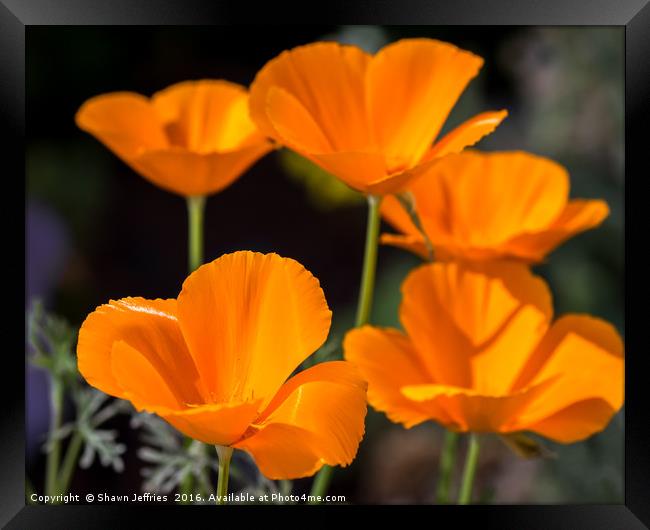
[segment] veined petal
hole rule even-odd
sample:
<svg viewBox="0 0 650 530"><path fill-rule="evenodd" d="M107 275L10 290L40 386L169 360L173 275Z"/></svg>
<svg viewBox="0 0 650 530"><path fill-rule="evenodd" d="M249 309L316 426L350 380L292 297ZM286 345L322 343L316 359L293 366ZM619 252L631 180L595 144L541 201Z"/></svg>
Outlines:
<svg viewBox="0 0 650 530"><path fill-rule="evenodd" d="M450 238L458 249L493 249L502 245L514 237L525 232L534 232L546 229L558 219L567 205L569 186L568 174L563 167L550 160L522 152L504 152L482 153L467 151L459 154L451 154L430 163L429 169L411 186L422 221L423 227L435 247L446 238Z"/></svg>
<svg viewBox="0 0 650 530"><path fill-rule="evenodd" d="M183 400L183 396L178 395L173 386L165 380L148 359L137 350L123 341L118 341L113 344L111 359L111 370L116 381L123 391L123 396L133 403L137 410L150 410L154 407L161 406L173 409L183 409L186 405Z"/></svg>
<svg viewBox="0 0 650 530"><path fill-rule="evenodd" d="M513 387L517 389L533 385L541 380L556 377L554 385L546 391L540 399L530 404L520 419L521 428L534 430L533 425L556 425L575 415L575 411L586 409L595 411L591 425L596 428L585 435L584 424L576 426L577 431L564 433L567 439L574 437L582 438L604 428L607 422L594 421L607 417L607 421L623 405L624 385L623 343L616 329L610 324L602 320L584 315L568 315L556 321L522 370ZM609 415L605 414L603 404L592 403L578 407L577 403L594 399L604 401L609 407ZM548 424L543 424L546 418L550 418Z"/></svg>
<svg viewBox="0 0 650 530"><path fill-rule="evenodd" d="M355 364L368 384L368 402L377 410L385 413L391 421L401 423L408 428L434 417L432 411L408 399L399 390L405 385L426 384L431 382L431 376L407 336L394 329L380 329L369 326L350 330L346 335L343 344L345 359Z"/></svg>
<svg viewBox="0 0 650 530"><path fill-rule="evenodd" d="M352 462L363 434L366 409L366 386L352 365L343 361L336 361L317 365L300 373L287 381L257 421L251 433L233 446L251 453L264 476L273 479L297 478L313 474L324 464L346 466Z"/></svg>
<svg viewBox="0 0 650 530"><path fill-rule="evenodd" d="M377 189L376 184L384 183L387 178L386 168L383 156L377 153L365 152L334 152L332 153L312 154L311 159L325 170L331 173L355 190L365 193L379 193L384 191ZM371 189L371 183L375 183L375 188Z"/></svg>
<svg viewBox="0 0 650 530"><path fill-rule="evenodd" d="M466 121L448 133L431 148L424 157L422 163L452 153L459 153L465 148L475 144L484 137L492 133L508 114L507 110L493 111L481 113Z"/></svg>
<svg viewBox="0 0 650 530"><path fill-rule="evenodd" d="M178 298L178 313L183 336L215 402L246 401L261 398L267 403L294 369L323 343L329 331L331 315L317 279L296 261L273 254L263 254L251 252L238 252L225 255L212 262L202 266L188 277Z"/></svg>
<svg viewBox="0 0 650 530"><path fill-rule="evenodd" d="M375 55L370 63L366 76L366 89L369 118L381 151L385 154L390 171L412 167L420 161L438 134L449 113L471 79L476 76L484 61L480 57L447 43L429 39L405 39L386 46Z"/></svg>
<svg viewBox="0 0 650 530"><path fill-rule="evenodd" d="M545 381L513 394L503 395L489 395L470 389L437 384L406 386L401 389L404 396L423 406L436 407L443 410L451 420L437 419L444 425L455 431L488 432L498 432L505 433L517 430L516 421L520 412L531 402L538 398L551 385L553 381Z"/></svg>
<svg viewBox="0 0 650 530"><path fill-rule="evenodd" d="M400 311L402 322L419 350L427 353L430 368L437 380L460 387L473 388L483 393L505 394L529 356L541 339L552 316L551 296L547 286L540 278L533 276L525 266L514 263L494 263L472 266L451 262L422 266L409 275L403 285L404 298Z"/></svg>
<svg viewBox="0 0 650 530"><path fill-rule="evenodd" d="M164 124L172 145L185 148L196 153L206 153L230 151L255 143L261 143L263 138L250 118L248 110L248 94L246 88L237 84L221 80L200 80L177 83L152 95L152 104Z"/></svg>
<svg viewBox="0 0 650 530"><path fill-rule="evenodd" d="M276 130L267 112L271 88L275 87L286 91L298 101L322 131L333 149L339 151L369 151L373 146L367 124L364 97L364 77L370 56L357 47L340 45L332 42L318 42L285 51L270 61L258 72L250 90L251 97L250 101L251 117L267 136L278 139ZM287 113L284 117L276 113L274 117L275 124L295 121L295 116Z"/></svg>
<svg viewBox="0 0 650 530"><path fill-rule="evenodd" d="M545 229L538 232L521 234L505 243L502 252L514 255L529 261L540 261L555 248L571 237L577 234L600 225L609 214L609 208L606 202L601 200L578 200L571 200L555 222Z"/></svg>
<svg viewBox="0 0 650 530"><path fill-rule="evenodd" d="M133 157L146 150L153 149L163 149L169 145L160 120L149 100L145 97L131 92L115 92L94 97L85 102L78 111L75 117L76 124L83 130L93 135L117 155L128 163Z"/></svg>
<svg viewBox="0 0 650 530"><path fill-rule="evenodd" d="M134 159L134 166L143 176L158 186L169 191L185 196L206 195L218 192L232 183L260 158L272 149L271 143L263 142L236 150L227 152L202 154L178 147L158 151L154 150L143 153Z"/></svg>
<svg viewBox="0 0 650 530"><path fill-rule="evenodd" d="M98 307L94 312L89 315L81 326L77 348L78 366L79 370L89 384L111 395L124 398L124 391L114 376L111 365L111 353L116 342L122 342L140 353L151 365L175 396L184 403L196 403L201 402L205 393L204 385L184 342L176 316L176 300L146 300L142 298L124 298Z"/></svg>
<svg viewBox="0 0 650 530"><path fill-rule="evenodd" d="M160 407L152 408L152 412L156 413L185 435L208 444L228 446L232 444L241 437L254 419L258 412L260 404L259 400L248 402L233 402L221 404L207 404L176 411Z"/></svg>

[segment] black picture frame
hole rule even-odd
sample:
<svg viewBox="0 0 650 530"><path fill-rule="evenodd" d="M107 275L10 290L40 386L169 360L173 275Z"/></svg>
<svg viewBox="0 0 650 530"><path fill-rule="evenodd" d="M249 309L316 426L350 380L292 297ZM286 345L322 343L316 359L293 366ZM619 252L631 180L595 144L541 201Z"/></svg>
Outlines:
<svg viewBox="0 0 650 530"><path fill-rule="evenodd" d="M447 521L462 527L471 519L494 528L559 529L624 529L647 528L650 524L650 427L645 406L644 360L648 353L639 328L631 323L632 316L644 318L643 314L632 312L632 302L644 293L643 259L632 259L634 246L628 236L638 230L643 240L643 229L632 220L632 215L638 215L650 176L643 158L648 149L650 114L650 7L648 0L505 0L499 1L457 0L453 2L412 0L361 2L331 1L316 7L311 1L296 5L256 2L253 8L246 2L219 1L123 0L101 1L79 0L0 0L0 123L10 140L3 153L5 179L20 182L24 175L25 101L25 29L31 25L177 25L288 22L292 23L319 22L378 24L485 25L601 25L625 27L625 168L625 230L626 358L625 456L625 502L620 505L488 506L455 507L449 506L415 507L433 510L431 523L439 526ZM187 511L181 520L176 509L147 506L26 506L24 491L25 393L4 383L6 395L0 417L0 523L8 528L62 528L115 527L133 516L164 517L167 526L177 523L187 524ZM19 374L25 367L21 351L20 325L2 333L12 339L3 356L5 382L12 379L20 384ZM2 213L3 227L13 227L21 204L6 193ZM6 257L6 279L19 277L21 264ZM17 282L8 281L7 289L13 287L16 304L21 294ZM346 510L346 506L328 506L327 510ZM231 506L230 510L243 511L246 506Z"/></svg>

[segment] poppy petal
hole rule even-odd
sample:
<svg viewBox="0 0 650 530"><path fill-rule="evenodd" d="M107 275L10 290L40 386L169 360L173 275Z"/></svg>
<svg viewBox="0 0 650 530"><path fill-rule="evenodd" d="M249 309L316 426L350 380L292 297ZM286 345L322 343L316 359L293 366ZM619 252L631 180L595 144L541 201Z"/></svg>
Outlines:
<svg viewBox="0 0 650 530"><path fill-rule="evenodd" d="M226 446L231 445L242 436L258 413L260 403L259 399L251 402L239 402L235 401L222 404L207 404L176 411L160 407L154 407L151 411L157 414L185 435L208 444Z"/></svg>
<svg viewBox="0 0 650 530"><path fill-rule="evenodd" d="M178 147L157 151L156 150L144 152L134 160L139 172L153 183L162 188L184 196L207 195L222 190L233 182L261 157L273 148L270 143L259 143L233 151L218 153L201 154Z"/></svg>
<svg viewBox="0 0 650 530"><path fill-rule="evenodd" d="M404 39L385 47L374 56L368 68L366 80L367 102L370 122L376 136L380 151L386 155L387 163L391 172L413 166L419 162L438 134L450 111L471 79L476 76L483 63L480 57L447 43L429 39Z"/></svg>
<svg viewBox="0 0 650 530"><path fill-rule="evenodd" d="M250 118L248 108L248 92L244 86L222 80L202 80L177 83L153 95L151 101L165 127L172 144L197 153L205 153L231 151L255 143L263 142L263 138Z"/></svg>
<svg viewBox="0 0 650 530"><path fill-rule="evenodd" d="M264 254L245 251L225 255L200 267L186 279L178 299L178 315L184 338L215 402L244 401L261 398L269 400L295 368L324 342L330 327L331 315L318 280L296 261L273 254Z"/></svg>
<svg viewBox="0 0 650 530"><path fill-rule="evenodd" d="M503 433L512 432L519 429L513 426L520 411L524 409L529 403L539 398L553 381L546 381L515 393L507 395L486 395L473 389L455 387L446 385L436 384L406 386L401 389L404 396L424 406L441 408L451 419L446 421L438 416L436 419L453 430L459 431L486 432L499 432Z"/></svg>
<svg viewBox="0 0 650 530"><path fill-rule="evenodd" d="M200 403L205 395L204 386L188 351L180 331L176 314L176 300L146 300L142 298L125 298L100 306L86 318L80 329L77 348L78 366L79 370L89 384L113 396L123 397L123 390L113 375L111 367L111 355L115 343L121 341L138 352L149 362L171 390L186 403Z"/></svg>
<svg viewBox="0 0 650 530"><path fill-rule="evenodd" d="M91 98L82 105L75 116L75 122L83 130L93 135L124 161L130 163L133 157L145 150L154 149L163 149L169 145L161 123L155 110L147 98L138 94L129 92L117 92L102 95Z"/></svg>
<svg viewBox="0 0 650 530"><path fill-rule="evenodd" d="M555 384L544 394L543 399L531 404L520 419L522 429L532 429L532 425L552 416L572 405L590 399L601 399L609 405L612 414L621 408L623 402L624 386L624 371L623 344L619 334L611 324L599 319L584 315L568 315L556 321L522 370L513 388L520 388L533 385L542 380L552 377L557 377ZM601 405L587 405L597 411L596 418L603 418ZM606 422L598 425L598 431L605 427ZM583 431L579 431L576 435L581 436Z"/></svg>
<svg viewBox="0 0 650 530"><path fill-rule="evenodd" d="M506 117L508 113L507 110L500 110L481 113L466 121L448 133L431 148L422 160L423 162L452 153L459 153L465 148L475 144L484 137L492 133Z"/></svg>
<svg viewBox="0 0 650 530"><path fill-rule="evenodd" d="M322 131L311 115L297 99L284 89L276 87L271 87L268 94L267 109L268 118L273 125L283 144L297 151L305 154L312 153L326 153L332 150L329 140L324 135Z"/></svg>
<svg viewBox="0 0 650 530"><path fill-rule="evenodd" d="M366 386L352 364L342 361L336 361L317 365L296 375L284 385L254 427L256 431L233 446L249 452L264 475L272 479L298 478L311 475L323 465L349 465L355 457L357 449L364 432L364 420L366 408Z"/></svg>
<svg viewBox="0 0 650 530"><path fill-rule="evenodd" d="M572 200L555 222L546 229L536 233L526 233L515 237L504 245L508 252L523 259L531 261L541 261L549 252L568 239L577 234L600 225L609 214L609 208L606 202L601 200Z"/></svg>
<svg viewBox="0 0 650 530"><path fill-rule="evenodd" d="M429 251L424 237L420 231L416 226L404 207L396 197L389 195L382 199L380 210L383 219L385 220L402 234L391 234L385 233L380 236L380 243L403 248L416 254L425 259L429 259Z"/></svg>
<svg viewBox="0 0 650 530"><path fill-rule="evenodd" d="M473 266L450 262L421 266L409 275L402 286L403 300L400 310L401 321L419 350L426 351L429 368L435 379L461 387L473 387L482 392L501 393L509 387L528 356L540 340L552 315L550 291L542 280L532 275L525 266L513 263L495 263Z"/></svg>
<svg viewBox="0 0 650 530"><path fill-rule="evenodd" d="M118 341L113 344L111 359L111 368L116 381L123 390L126 398L133 403L137 410L151 410L151 406L161 406L173 409L181 409L186 407L182 397L175 393L173 385L169 385L146 357L123 341Z"/></svg>
<svg viewBox="0 0 650 530"><path fill-rule="evenodd" d="M345 359L356 365L364 378L368 381L368 402L377 410L385 413L391 421L401 423L408 428L431 418L431 412L425 408L403 396L400 390L405 385L425 384L431 381L430 375L418 356L410 340L402 333L393 329L380 329L369 326L350 330L346 335L343 344Z"/></svg>
<svg viewBox="0 0 650 530"><path fill-rule="evenodd" d="M574 403L544 419L527 426L526 429L561 443L572 443L580 441L602 430L618 411L605 400L597 398L593 398Z"/></svg>
<svg viewBox="0 0 650 530"><path fill-rule="evenodd" d="M277 132L267 113L271 87L283 89L298 101L322 131L334 150L341 151L369 151L373 145L368 130L364 99L364 77L370 56L355 46L346 46L331 42L319 42L285 51L267 63L258 73L250 89L250 104L251 116L263 133L277 140ZM276 113L275 123L293 122L296 118L288 113L284 118Z"/></svg>
<svg viewBox="0 0 650 530"><path fill-rule="evenodd" d="M415 196L423 227L435 247L448 242L444 239L452 238L459 249L492 249L497 248L523 232L535 232L545 230L558 219L566 207L569 188L569 178L565 168L550 160L522 152L505 152L483 153L466 151L459 154L451 154L433 162L425 173L412 184L411 190Z"/></svg>
<svg viewBox="0 0 650 530"><path fill-rule="evenodd" d="M383 156L377 153L365 152L337 152L333 153L326 153L312 154L311 159L325 170L334 175L355 190L365 193L379 193L385 188L386 170ZM377 186L371 188L368 183L385 183L381 191Z"/></svg>

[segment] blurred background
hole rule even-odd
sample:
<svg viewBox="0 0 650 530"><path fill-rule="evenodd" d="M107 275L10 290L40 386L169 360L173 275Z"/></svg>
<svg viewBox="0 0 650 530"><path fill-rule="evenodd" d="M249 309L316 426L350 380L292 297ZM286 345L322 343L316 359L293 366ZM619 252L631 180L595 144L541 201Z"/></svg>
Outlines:
<svg viewBox="0 0 650 530"><path fill-rule="evenodd" d="M391 41L407 37L429 37L445 40L483 56L485 65L453 110L442 133L481 111L507 108L510 114L503 124L477 146L486 150L522 149L553 158L569 168L573 197L607 199L612 213L601 227L570 240L535 269L552 285L556 313L587 312L611 321L624 334L623 284L624 36L621 28L291 26L281 27L27 27L27 309L37 300L76 328L98 304L125 296L176 297L187 272L185 200L157 188L141 178L92 137L77 129L72 118L84 100L101 93L127 89L147 95L185 79L224 78L248 86L263 63L287 48L317 40L333 40L355 44L372 53ZM364 199L296 155L280 150L265 157L233 185L208 199L206 215L206 261L236 250L272 251L298 260L320 280L335 317L328 347L333 350L353 321L361 268L366 216ZM484 437L476 490L481 501L500 503L623 503L623 414L617 415L605 431L580 444L565 446L544 442L558 458L522 461L494 437ZM366 435L353 466L335 475L331 493L346 495L349 503L431 502L434 494L442 430L430 423L406 431L369 409ZM121 472L97 462L74 474L72 492L103 491L115 494L131 493L140 488L143 462L137 451L142 439L128 416L117 415L108 422L124 450ZM27 368L27 471L37 491L42 491L45 458L42 449L49 423L48 380L43 370ZM372 322L396 326L401 280L420 260L398 249L380 246L377 285ZM308 491L309 479L294 483L295 492Z"/></svg>

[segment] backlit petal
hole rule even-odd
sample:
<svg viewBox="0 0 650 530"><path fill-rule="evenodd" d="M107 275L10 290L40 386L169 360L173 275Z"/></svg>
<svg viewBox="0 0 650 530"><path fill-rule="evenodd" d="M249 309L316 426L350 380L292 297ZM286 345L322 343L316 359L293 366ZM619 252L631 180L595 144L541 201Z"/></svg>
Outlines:
<svg viewBox="0 0 650 530"><path fill-rule="evenodd" d="M353 152L333 152L335 153L314 154L310 157L313 161L327 171L334 175L355 190L365 193L377 193L381 192L377 188L371 189L369 183L382 183L387 177L386 168L383 157L379 154L375 153Z"/></svg>
<svg viewBox="0 0 650 530"><path fill-rule="evenodd" d="M324 464L346 466L352 462L364 432L364 422L366 407L366 385L352 364L340 360L317 365L294 376L282 387L267 409L256 422L253 432L233 446L251 453L264 476L273 479L297 478L313 474Z"/></svg>
<svg viewBox="0 0 650 530"><path fill-rule="evenodd" d="M456 263L438 263L420 267L409 275L402 286L404 297L400 312L402 322L419 350L427 353L426 360L436 380L461 387L472 387L483 393L502 394L509 388L524 363L543 335L552 314L550 293L545 283L522 265L504 262L470 266Z"/></svg>
<svg viewBox="0 0 650 530"><path fill-rule="evenodd" d="M372 149L372 141L368 130L364 99L364 76L370 56L357 47L340 45L332 42L319 42L285 51L267 63L258 73L250 89L251 96L250 105L252 118L266 135L277 139L277 132L267 113L270 92L272 87L283 89L296 99L322 131L334 150L341 151L364 151ZM295 116L287 113L284 118L276 113L273 120L277 123L294 122Z"/></svg>
<svg viewBox="0 0 650 530"><path fill-rule="evenodd" d="M79 370L89 384L109 394L123 398L123 390L114 377L111 365L111 353L116 342L122 342L140 353L160 376L166 385L179 400L185 403L200 403L205 393L203 384L181 334L176 315L176 300L147 300L140 298L125 298L100 306L88 316L81 327L77 346L78 366ZM137 358L136 362L142 368L142 364Z"/></svg>
<svg viewBox="0 0 650 530"><path fill-rule="evenodd" d="M380 329L369 326L364 327L352 330L346 334L343 345L345 358L358 367L364 379L368 381L368 402L377 410L385 413L391 421L402 423L409 428L432 417L432 412L404 397L400 390L404 386L431 383L431 376L414 349L408 337L395 329Z"/></svg>
<svg viewBox="0 0 650 530"><path fill-rule="evenodd" d="M477 257L476 252L483 253L485 258L498 257L500 247L519 234L545 230L558 219L566 207L569 183L566 171L559 165L547 159L521 152L506 152L484 153L466 151L460 154L451 154L439 160L432 161L422 176L414 181L410 188L415 198L416 206L424 229L435 248L441 247L446 253L461 256Z"/></svg>
<svg viewBox="0 0 650 530"><path fill-rule="evenodd" d="M183 335L215 402L244 401L261 398L270 399L294 369L323 343L329 331L331 315L317 279L296 261L273 254L263 254L251 252L238 252L225 255L212 262L202 266L188 277L178 298L178 313Z"/></svg>
<svg viewBox="0 0 650 530"><path fill-rule="evenodd" d="M577 234L597 226L609 215L609 208L606 202L601 200L572 200L554 223L544 230L534 233L526 233L515 237L505 244L504 248L508 253L530 261L540 261L556 247L566 240Z"/></svg>
<svg viewBox="0 0 650 530"><path fill-rule="evenodd" d="M163 126L149 100L145 97L135 93L127 92L116 92L102 95L91 98L82 105L75 116L76 123L83 130L93 135L123 160L129 163L133 157L146 150L166 148L169 144Z"/></svg>
<svg viewBox="0 0 650 530"><path fill-rule="evenodd" d="M369 116L381 152L385 154L390 171L409 168L419 162L434 140L452 108L471 79L476 76L483 62L480 57L447 43L429 39L405 39L386 46L374 56L368 68L366 86Z"/></svg>
<svg viewBox="0 0 650 530"><path fill-rule="evenodd" d="M157 151L148 151L137 157L135 162L140 173L153 183L162 188L184 196L206 195L218 192L228 186L240 176L253 164L273 147L268 143L259 143L229 152L201 154L178 147Z"/></svg>
<svg viewBox="0 0 650 530"><path fill-rule="evenodd" d="M610 413L607 419L622 406L624 390L624 372L623 343L616 329L610 324L599 319L583 315L568 315L555 322L544 339L521 372L513 388L518 389L555 376L557 381L539 400L531 404L520 419L522 428L535 429L531 426L554 416L553 422L563 421L563 415L555 416L559 412L585 400L600 399L609 405ZM606 417L600 404L584 405L590 410L594 410L595 419ZM604 429L607 421L599 423L594 420L591 424L596 428L588 434ZM577 434L567 436L584 437L584 430L578 430ZM576 409L569 409L569 418L573 414Z"/></svg>
<svg viewBox="0 0 650 530"><path fill-rule="evenodd" d="M190 437L208 444L228 446L232 444L241 437L257 414L260 403L256 400L251 402L239 402L235 401L224 404L208 404L177 411L162 408L153 408L152 411L159 415L184 434Z"/></svg>
<svg viewBox="0 0 650 530"><path fill-rule="evenodd" d="M481 113L468 120L448 133L431 148L424 157L423 162L452 153L459 153L465 148L475 144L484 137L493 132L508 114L506 110Z"/></svg>
<svg viewBox="0 0 650 530"><path fill-rule="evenodd" d="M472 389L462 388L437 384L407 386L402 389L403 394L409 399L426 407L436 407L443 410L450 419L446 421L440 418L436 419L450 429L457 431L488 432L498 432L507 433L519 429L514 426L519 413L531 402L539 398L550 385L552 381L546 381L516 393L505 395L487 395Z"/></svg>
<svg viewBox="0 0 650 530"><path fill-rule="evenodd" d="M158 92L152 96L152 103L165 127L172 144L199 153L221 152L234 150L255 143L260 143L263 138L250 118L248 108L248 94L246 88L237 84L221 80L199 80L178 83Z"/></svg>

